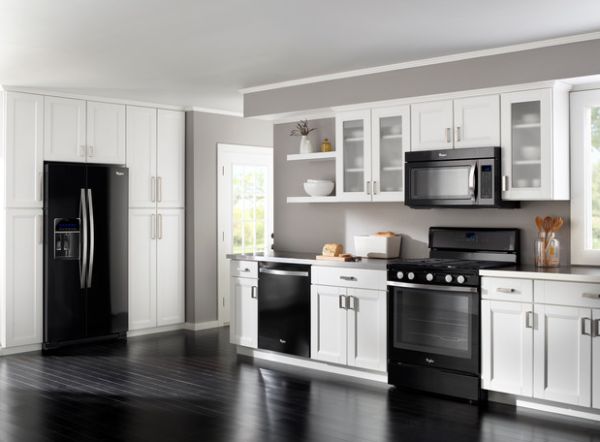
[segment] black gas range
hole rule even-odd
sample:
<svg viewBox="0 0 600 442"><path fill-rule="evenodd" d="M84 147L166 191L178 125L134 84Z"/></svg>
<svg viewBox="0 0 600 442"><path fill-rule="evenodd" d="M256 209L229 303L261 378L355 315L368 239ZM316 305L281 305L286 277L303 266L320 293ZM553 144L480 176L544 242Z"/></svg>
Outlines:
<svg viewBox="0 0 600 442"><path fill-rule="evenodd" d="M458 228L431 227L429 233L430 258L396 261L388 266L388 375L390 384L418 389L477 401L481 399L480 378L480 283L479 270L517 264L519 260L519 230L513 229Z"/></svg>

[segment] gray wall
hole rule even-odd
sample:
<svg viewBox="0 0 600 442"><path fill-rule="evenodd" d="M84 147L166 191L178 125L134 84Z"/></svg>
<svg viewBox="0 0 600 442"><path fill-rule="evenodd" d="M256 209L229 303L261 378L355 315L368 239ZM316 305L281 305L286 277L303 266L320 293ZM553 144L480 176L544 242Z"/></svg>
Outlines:
<svg viewBox="0 0 600 442"><path fill-rule="evenodd" d="M522 260L526 263L533 263L533 244L536 234L534 219L536 215L562 216L567 221L558 236L561 241L561 262L568 263L570 250L569 218L570 202L537 202L523 203L520 209L432 209L420 210L408 208L401 203L342 203L320 204L286 204L286 196L304 196L302 184L308 178L335 178L334 161L324 162L286 162L287 153L298 153L299 139L288 135L294 123L274 125L274 216L275 248L280 251L319 252L326 241L343 243L348 251L354 252L353 235L368 234L382 230L390 230L403 234L402 256L412 258L427 256L427 234L429 226L498 227L515 227L522 230ZM318 146L323 137L334 138L334 119L322 119L311 122L311 127L319 127L311 136L314 145Z"/></svg>
<svg viewBox="0 0 600 442"><path fill-rule="evenodd" d="M271 122L198 112L186 112L186 296L186 322L196 323L217 320L218 311L217 306L217 235L217 143L223 143L260 146L273 146L273 131Z"/></svg>
<svg viewBox="0 0 600 442"><path fill-rule="evenodd" d="M315 109L337 106L442 93L531 82L600 74L600 39L582 42L483 57L342 79L321 82L246 94L244 96L244 116L254 116Z"/></svg>

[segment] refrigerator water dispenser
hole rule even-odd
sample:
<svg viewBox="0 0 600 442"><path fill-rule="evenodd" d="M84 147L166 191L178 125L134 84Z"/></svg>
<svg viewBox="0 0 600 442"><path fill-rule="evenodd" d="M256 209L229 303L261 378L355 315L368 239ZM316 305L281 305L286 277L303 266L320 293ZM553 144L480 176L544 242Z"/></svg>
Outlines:
<svg viewBox="0 0 600 442"><path fill-rule="evenodd" d="M80 257L80 218L54 218L54 258L62 260L78 260Z"/></svg>

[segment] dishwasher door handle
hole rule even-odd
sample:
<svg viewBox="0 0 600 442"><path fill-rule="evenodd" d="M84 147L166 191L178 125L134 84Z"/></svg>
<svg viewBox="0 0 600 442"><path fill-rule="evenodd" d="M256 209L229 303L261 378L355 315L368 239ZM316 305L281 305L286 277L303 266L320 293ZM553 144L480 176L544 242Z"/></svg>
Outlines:
<svg viewBox="0 0 600 442"><path fill-rule="evenodd" d="M275 269L261 268L259 270L260 273L267 274L282 276L292 276L309 277L309 272L301 271L279 270Z"/></svg>

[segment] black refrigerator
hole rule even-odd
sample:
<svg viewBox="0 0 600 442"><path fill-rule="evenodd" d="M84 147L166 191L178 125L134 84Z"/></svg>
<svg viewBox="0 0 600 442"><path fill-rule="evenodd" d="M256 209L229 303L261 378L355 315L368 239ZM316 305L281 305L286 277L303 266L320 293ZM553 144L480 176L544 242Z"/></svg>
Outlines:
<svg viewBox="0 0 600 442"><path fill-rule="evenodd" d="M50 350L69 344L107 338L125 338L128 325L128 168L120 166L46 162L44 166L44 335L43 350Z"/></svg>

